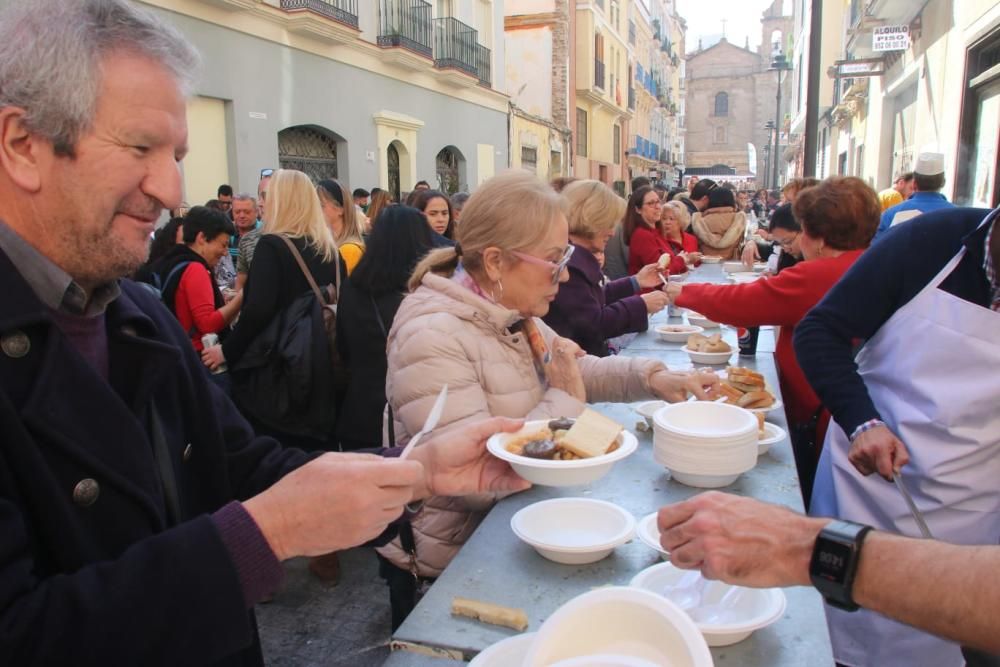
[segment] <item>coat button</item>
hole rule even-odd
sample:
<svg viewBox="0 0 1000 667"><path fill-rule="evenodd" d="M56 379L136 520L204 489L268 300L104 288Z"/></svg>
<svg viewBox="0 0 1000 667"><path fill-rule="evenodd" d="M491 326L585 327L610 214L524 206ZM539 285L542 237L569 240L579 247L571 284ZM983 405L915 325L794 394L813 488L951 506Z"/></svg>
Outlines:
<svg viewBox="0 0 1000 667"><path fill-rule="evenodd" d="M192 453L192 446L189 442L183 451L182 455L182 459L185 463L190 460Z"/></svg>
<svg viewBox="0 0 1000 667"><path fill-rule="evenodd" d="M20 331L14 331L0 335L0 348L8 357L16 359L21 358L27 355L30 349L30 340L28 336Z"/></svg>
<svg viewBox="0 0 1000 667"><path fill-rule="evenodd" d="M87 507L93 504L98 498L100 491L99 485L93 478L86 478L77 483L73 491L73 501L78 505L82 507Z"/></svg>

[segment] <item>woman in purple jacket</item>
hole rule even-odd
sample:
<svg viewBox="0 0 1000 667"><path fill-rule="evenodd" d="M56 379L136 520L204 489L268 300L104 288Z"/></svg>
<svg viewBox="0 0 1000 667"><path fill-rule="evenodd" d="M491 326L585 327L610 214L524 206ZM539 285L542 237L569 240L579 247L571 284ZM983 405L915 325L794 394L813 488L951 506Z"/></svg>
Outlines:
<svg viewBox="0 0 1000 667"><path fill-rule="evenodd" d="M565 199L571 241L576 247L568 265L570 280L560 285L558 293L544 321L562 336L572 339L589 354L602 357L610 354L607 340L624 334L645 331L648 326L648 316L666 307L668 300L660 289L639 295L640 290L662 285L655 263L645 266L636 275L609 282L602 273L605 246L625 212L626 203L601 181L581 180L570 184L561 192Z"/></svg>

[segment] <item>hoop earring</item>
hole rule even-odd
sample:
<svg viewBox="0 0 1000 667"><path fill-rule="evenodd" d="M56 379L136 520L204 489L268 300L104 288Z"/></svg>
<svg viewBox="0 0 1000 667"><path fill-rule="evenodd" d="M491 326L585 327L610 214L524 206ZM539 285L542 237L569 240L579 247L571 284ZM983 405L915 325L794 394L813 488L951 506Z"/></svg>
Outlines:
<svg viewBox="0 0 1000 667"><path fill-rule="evenodd" d="M502 282L499 278L496 282L499 288L500 296L500 300L502 300L504 292ZM494 302L499 304L499 301L493 289L490 289L490 295Z"/></svg>

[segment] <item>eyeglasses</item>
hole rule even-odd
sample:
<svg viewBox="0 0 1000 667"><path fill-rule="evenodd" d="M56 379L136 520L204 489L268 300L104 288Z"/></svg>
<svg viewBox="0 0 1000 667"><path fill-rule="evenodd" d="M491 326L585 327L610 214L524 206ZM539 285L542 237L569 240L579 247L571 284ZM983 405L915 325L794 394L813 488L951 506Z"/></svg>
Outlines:
<svg viewBox="0 0 1000 667"><path fill-rule="evenodd" d="M558 284L563 270L566 268L575 249L575 246L569 244L558 262L553 262L524 253L516 251L509 252L522 260L536 265L552 267L552 285Z"/></svg>
<svg viewBox="0 0 1000 667"><path fill-rule="evenodd" d="M793 236L786 238L782 240L777 240L780 246L785 249L790 249L795 242L798 238L801 232L796 232Z"/></svg>
<svg viewBox="0 0 1000 667"><path fill-rule="evenodd" d="M273 175L276 169L270 168L263 168L260 173L260 180L262 180Z"/></svg>
<svg viewBox="0 0 1000 667"><path fill-rule="evenodd" d="M645 202L644 201L643 206L661 207L662 203L660 199L658 197L656 200Z"/></svg>

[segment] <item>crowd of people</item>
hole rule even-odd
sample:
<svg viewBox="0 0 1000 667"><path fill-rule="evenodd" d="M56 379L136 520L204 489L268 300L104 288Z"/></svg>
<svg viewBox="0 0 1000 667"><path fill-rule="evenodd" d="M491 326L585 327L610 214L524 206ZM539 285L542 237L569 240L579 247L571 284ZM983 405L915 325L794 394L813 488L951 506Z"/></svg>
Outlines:
<svg viewBox="0 0 1000 667"><path fill-rule="evenodd" d="M658 525L675 564L746 585L815 585L825 595L836 660L847 665L991 663L974 648L996 652L1000 539L998 338L1000 234L993 234L998 211L953 208L945 199L942 156L927 152L883 194L853 176L792 180L780 191L742 192L704 178L674 190L637 178L626 201L599 180L565 178L546 184L525 171L503 172L468 193L449 194L420 180L402 199L289 169L261 169L255 195L223 185L206 205L184 206L176 164L186 152L185 99L198 56L175 29L123 0L41 0L0 12L0 271L8 288L0 313L0 653L13 663L258 664L261 656L252 609L281 586L283 559L306 555L315 576L332 583L341 578L338 551L363 544L375 547L397 627L499 499L530 486L484 449L487 436L519 428L523 420L579 415L593 401L716 399L720 380L712 371L676 372L654 359L616 354L622 337L646 330L650 315L677 304L733 326L779 326L775 357L808 518L749 499L710 493L660 510ZM733 287L669 281L711 258L769 262L763 280ZM938 540L914 540L909 510L890 482L903 475ZM406 458L399 458L445 388L449 396L435 430ZM916 584L903 576L908 567L928 570Z"/></svg>

